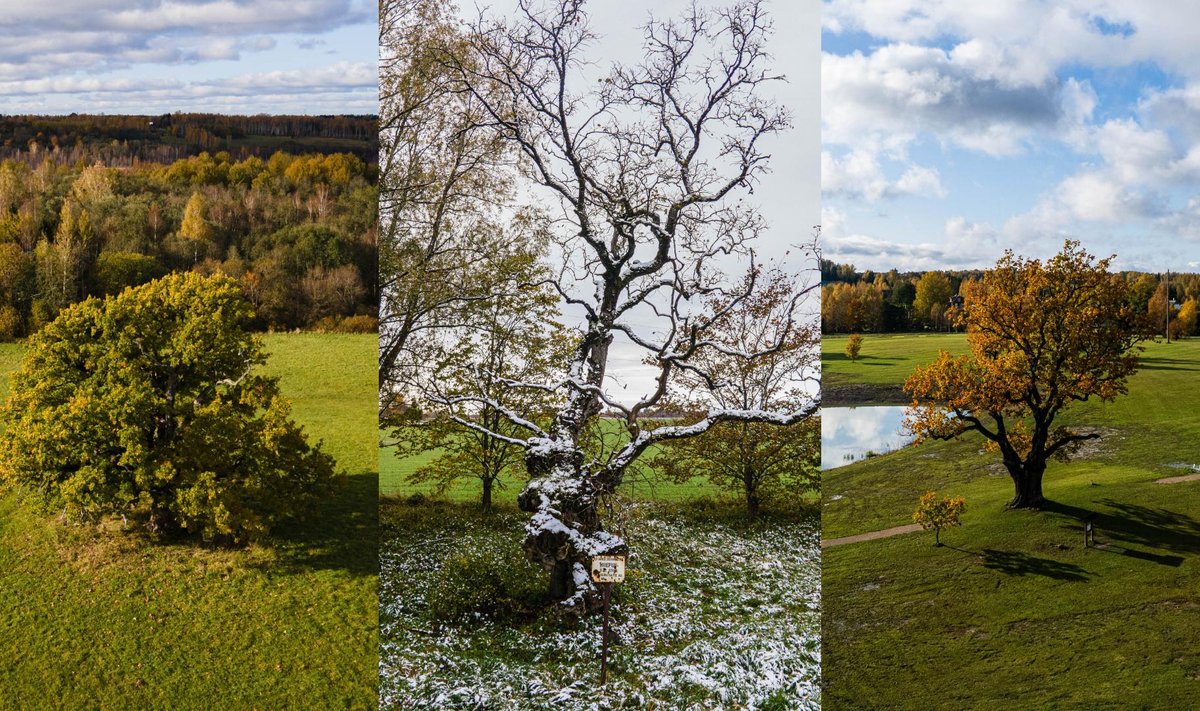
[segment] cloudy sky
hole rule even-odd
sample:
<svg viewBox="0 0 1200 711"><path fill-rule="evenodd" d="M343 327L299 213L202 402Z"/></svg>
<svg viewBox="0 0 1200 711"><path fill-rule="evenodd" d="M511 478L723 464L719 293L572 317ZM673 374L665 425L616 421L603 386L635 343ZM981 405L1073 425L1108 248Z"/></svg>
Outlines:
<svg viewBox="0 0 1200 711"><path fill-rule="evenodd" d="M1147 0L1136 2L1089 0L963 2L954 0L831 0L824 4L822 19L822 218L826 258L874 269L983 266L993 262L1005 247L1040 257L1058 250L1066 237L1078 238L1094 254L1118 253L1118 267L1152 270L1200 268L1200 42L1196 41L1200 4Z"/></svg>
<svg viewBox="0 0 1200 711"><path fill-rule="evenodd" d="M267 113L377 113L377 3L373 0L5 0L0 5L0 113L162 113L178 110L244 114Z"/></svg>

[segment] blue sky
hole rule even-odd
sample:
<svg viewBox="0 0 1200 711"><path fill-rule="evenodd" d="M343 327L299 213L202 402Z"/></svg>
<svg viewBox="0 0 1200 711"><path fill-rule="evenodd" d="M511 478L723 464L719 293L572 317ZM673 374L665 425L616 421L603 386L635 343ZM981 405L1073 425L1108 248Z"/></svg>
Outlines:
<svg viewBox="0 0 1200 711"><path fill-rule="evenodd" d="M372 0L29 0L5 0L0 6L0 113L125 113L154 114L179 110L243 114L270 113L324 114L329 113L377 114L377 4Z"/></svg>
<svg viewBox="0 0 1200 711"><path fill-rule="evenodd" d="M1134 3L1099 0L1012 0L979 4L946 0L828 0L822 13L822 217L825 257L869 269L915 269L987 266L1007 247L1035 257L1057 252L1065 238L1077 238L1095 255L1118 254L1117 268L1200 270L1200 43L1195 42L1200 6L1151 0Z"/></svg>

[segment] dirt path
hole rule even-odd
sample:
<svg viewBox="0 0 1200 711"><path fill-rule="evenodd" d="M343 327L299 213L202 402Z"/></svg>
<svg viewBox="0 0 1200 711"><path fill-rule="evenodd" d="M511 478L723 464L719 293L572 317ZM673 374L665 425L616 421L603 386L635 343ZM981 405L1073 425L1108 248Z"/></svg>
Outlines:
<svg viewBox="0 0 1200 711"><path fill-rule="evenodd" d="M1160 484L1171 484L1191 481L1200 480L1200 473L1197 474L1185 475L1173 477L1162 478L1155 480L1155 483Z"/></svg>
<svg viewBox="0 0 1200 711"><path fill-rule="evenodd" d="M884 530L871 532L839 538L824 540L821 543L822 548L895 536L915 532L921 530L920 524L909 524Z"/></svg>

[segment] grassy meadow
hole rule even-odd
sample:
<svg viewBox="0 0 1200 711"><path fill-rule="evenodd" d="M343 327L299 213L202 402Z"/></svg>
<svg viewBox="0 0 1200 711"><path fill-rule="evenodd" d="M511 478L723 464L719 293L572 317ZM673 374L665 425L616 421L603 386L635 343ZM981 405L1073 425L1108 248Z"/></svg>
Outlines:
<svg viewBox="0 0 1200 711"><path fill-rule="evenodd" d="M197 543L159 543L134 532L122 532L120 520L87 527L31 513L12 492L0 495L0 690L0 708L39 708L50 702L61 708L300 708L374 708L377 698L378 467L375 408L375 335L274 334L266 336L270 373L280 376L282 389L311 439L320 439L346 476L344 487L307 521L276 530L269 542L240 549L207 548ZM21 346L0 343L0 370L7 374L19 365ZM0 396L9 387L4 376Z"/></svg>
<svg viewBox="0 0 1200 711"><path fill-rule="evenodd" d="M1029 708L1184 708L1193 703L1200 678L1200 615L1200 481L1158 485L1157 479L1188 474L1200 458L1200 342L1147 343L1140 370L1129 382L1129 395L1110 403L1084 402L1065 412L1062 421L1101 432L1071 463L1050 463L1043 489L1051 504L1039 512L1003 510L1013 487L996 454L984 453L979 435L905 449L823 473L823 539L837 538L909 524L918 497L926 490L967 497L963 526L942 532L943 548L934 548L932 531L830 547L823 551L824 637L824 702L828 708L993 708L1008 701ZM865 383L883 393L899 385L912 367L929 361L938 349L965 350L962 335L867 336L857 364L843 357L844 338L824 338L826 384L835 390ZM1094 516L1098 548L1084 548L1082 521Z"/></svg>
<svg viewBox="0 0 1200 711"><path fill-rule="evenodd" d="M714 708L812 709L819 708L819 518L814 495L772 502L758 522L747 521L736 492L723 492L702 479L680 484L661 481L650 471L637 472L625 483L606 521L631 544L627 579L614 593L612 620L616 638L611 649L609 685L599 687L600 621L597 617L566 627L544 612L547 574L525 562L520 546L527 517L514 504L522 482L513 478L494 493L495 513L480 513L478 480L461 479L439 496L430 485L413 486L405 476L436 454L400 459L387 447L381 453L381 548L380 553L381 707L386 708L509 709Z"/></svg>

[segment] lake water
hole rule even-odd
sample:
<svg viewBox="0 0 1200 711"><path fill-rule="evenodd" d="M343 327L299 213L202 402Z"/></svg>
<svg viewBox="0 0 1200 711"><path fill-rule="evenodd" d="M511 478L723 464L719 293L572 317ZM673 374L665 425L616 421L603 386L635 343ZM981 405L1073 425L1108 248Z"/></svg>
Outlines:
<svg viewBox="0 0 1200 711"><path fill-rule="evenodd" d="M862 406L858 407L826 407L821 410L822 426L821 469L830 469L846 465L863 459L869 451L879 454L904 447L911 441L912 437L902 431L902 422L906 406Z"/></svg>

